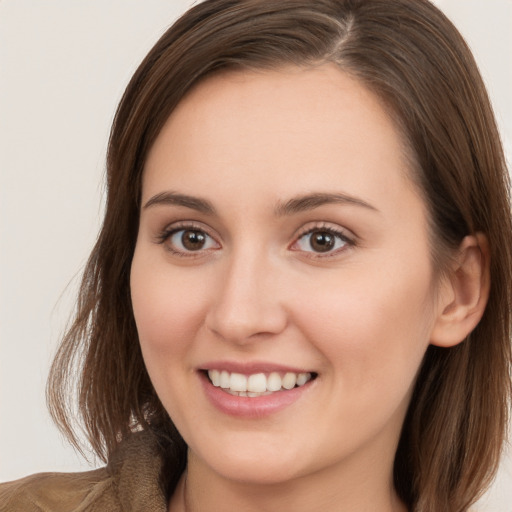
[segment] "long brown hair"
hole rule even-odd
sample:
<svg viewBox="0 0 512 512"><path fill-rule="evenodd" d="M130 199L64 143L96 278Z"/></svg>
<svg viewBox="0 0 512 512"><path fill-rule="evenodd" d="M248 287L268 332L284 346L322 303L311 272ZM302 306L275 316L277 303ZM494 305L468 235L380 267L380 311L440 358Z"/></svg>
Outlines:
<svg viewBox="0 0 512 512"><path fill-rule="evenodd" d="M80 445L72 420L72 386L76 385L81 423L95 452L105 461L123 438L140 428L166 434L178 448L184 445L155 393L143 363L130 301L130 267L137 236L142 174L147 153L174 108L195 83L220 70L250 68L267 69L289 64L306 66L333 61L381 98L403 133L415 161L411 173L423 192L430 213L433 262L441 268L446 250L457 246L465 235L481 232L488 236L491 258L491 289L487 308L479 325L461 345L447 349L430 346L421 367L396 454L394 470L396 491L411 510L421 512L464 511L476 500L495 474L505 436L511 393L511 356L512 232L508 177L500 140L486 90L467 44L446 17L426 0L208 0L191 9L162 36L139 67L128 86L117 111L109 143L107 167L108 196L103 226L84 273L75 318L56 356L49 379L48 396L52 416L74 444Z"/></svg>

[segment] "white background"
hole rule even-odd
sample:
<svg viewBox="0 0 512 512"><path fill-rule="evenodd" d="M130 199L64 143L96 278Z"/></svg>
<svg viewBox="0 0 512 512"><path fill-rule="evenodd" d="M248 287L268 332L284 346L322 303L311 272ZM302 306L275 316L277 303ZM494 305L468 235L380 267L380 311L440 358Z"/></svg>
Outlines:
<svg viewBox="0 0 512 512"><path fill-rule="evenodd" d="M114 111L126 84L141 59L176 16L192 4L191 0L0 0L0 482L31 473L50 470L71 471L89 468L60 437L45 408L44 389L50 362L72 308L78 277L95 239L101 217L104 162L108 134ZM502 131L510 163L512 123L512 0L437 0L438 4L457 25L472 47L490 91ZM480 510L488 512L512 512L512 456L506 455L497 481L480 505Z"/></svg>

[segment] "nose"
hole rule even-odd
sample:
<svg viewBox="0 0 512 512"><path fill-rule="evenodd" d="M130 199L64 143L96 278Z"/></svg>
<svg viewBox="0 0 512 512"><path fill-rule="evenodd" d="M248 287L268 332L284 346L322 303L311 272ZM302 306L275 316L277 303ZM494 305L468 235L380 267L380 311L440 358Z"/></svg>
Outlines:
<svg viewBox="0 0 512 512"><path fill-rule="evenodd" d="M206 327L220 337L233 343L244 344L282 332L285 328L288 320L283 298L279 269L264 256L255 254L246 254L235 256L223 262L223 269L217 276L217 289L213 296L213 300L206 316Z"/></svg>

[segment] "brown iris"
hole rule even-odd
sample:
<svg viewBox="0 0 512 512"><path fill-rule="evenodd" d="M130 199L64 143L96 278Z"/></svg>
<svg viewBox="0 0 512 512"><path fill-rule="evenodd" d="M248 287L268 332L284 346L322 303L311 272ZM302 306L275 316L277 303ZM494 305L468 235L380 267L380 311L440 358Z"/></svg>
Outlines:
<svg viewBox="0 0 512 512"><path fill-rule="evenodd" d="M335 237L332 233L325 231L316 231L311 234L310 241L310 245L313 250L317 252L328 252L334 247L335 243Z"/></svg>
<svg viewBox="0 0 512 512"><path fill-rule="evenodd" d="M191 251L195 251L199 250L203 248L206 242L206 236L203 232L196 230L184 230L181 239L184 248Z"/></svg>

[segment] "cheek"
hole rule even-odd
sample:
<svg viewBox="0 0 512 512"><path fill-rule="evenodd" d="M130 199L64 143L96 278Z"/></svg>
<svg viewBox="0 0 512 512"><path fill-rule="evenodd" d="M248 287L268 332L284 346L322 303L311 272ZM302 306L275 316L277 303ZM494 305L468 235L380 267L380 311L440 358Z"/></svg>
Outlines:
<svg viewBox="0 0 512 512"><path fill-rule="evenodd" d="M194 286L183 272L170 273L168 267L159 271L158 265L140 256L136 252L133 261L131 275L131 295L135 319L141 345L148 368L154 359L157 365L161 357L176 355L185 350L202 324L203 313L204 293L201 287Z"/></svg>
<svg viewBox="0 0 512 512"><path fill-rule="evenodd" d="M416 376L428 345L428 324L425 320L425 288L420 292L410 281L387 286L368 279L366 287L353 286L347 278L342 288L318 295L308 303L316 305L303 311L303 329L321 353L325 362L323 375L329 391L328 399L334 415L333 424L348 425L347 436L351 430L359 431L362 425L366 425L364 431L376 434L383 425L401 425L409 403Z"/></svg>
<svg viewBox="0 0 512 512"><path fill-rule="evenodd" d="M389 267L385 270L377 265L378 271L372 273L368 265L363 272L360 268L349 269L338 277L332 276L325 280L324 286L318 286L309 296L306 307L298 302L296 310L296 320L307 335L334 368L334 378L342 379L344 386L349 385L360 390L373 386L379 382L383 385L387 382L391 386L403 386L404 382L411 382L415 376L429 342L430 332L433 325L433 306L431 294L431 277L428 271L422 273L412 266L408 268L401 264L400 268ZM423 268L430 269L428 264Z"/></svg>
<svg viewBox="0 0 512 512"><path fill-rule="evenodd" d="M131 294L134 313L143 359L154 388L167 411L173 411L173 420L178 424L184 424L180 411L189 411L188 414L194 416L193 408L190 408L190 386L189 377L193 375L192 366L188 359L193 349L197 331L202 326L204 296L200 287L192 286L190 280L181 273L169 272L168 264L164 268L150 258L143 258L136 252L133 261L131 275Z"/></svg>

